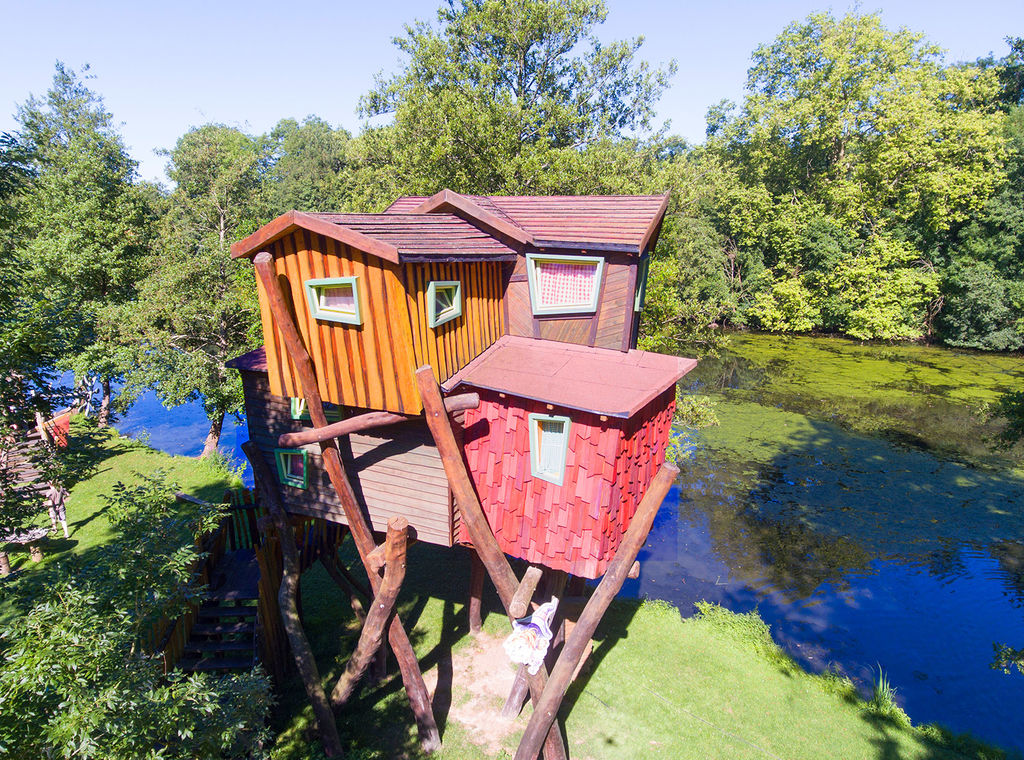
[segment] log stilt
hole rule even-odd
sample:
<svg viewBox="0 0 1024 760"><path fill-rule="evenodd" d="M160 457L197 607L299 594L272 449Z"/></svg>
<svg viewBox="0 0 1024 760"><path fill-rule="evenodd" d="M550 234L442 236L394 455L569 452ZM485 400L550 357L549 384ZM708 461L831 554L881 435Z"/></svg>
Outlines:
<svg viewBox="0 0 1024 760"><path fill-rule="evenodd" d="M673 464L665 463L655 476L636 511L616 554L572 630L553 669L541 696L534 704L534 710L515 756L515 760L535 760L551 727L556 721L558 709L580 660L603 615L622 586L640 549L646 540L659 507L679 472Z"/></svg>
<svg viewBox="0 0 1024 760"><path fill-rule="evenodd" d="M254 257L254 265L276 325L297 374L313 426L324 429L328 425L311 360L293 320L274 269L272 254L261 252ZM421 746L426 753L440 748L440 737L432 711L430 699L413 648L399 617L394 615L388 627L388 640L396 658L417 724ZM358 552L368 575L372 591L376 594L382 579L374 570L366 558L376 547L368 521L346 475L335 440L330 438L319 442L323 465L339 498Z"/></svg>
<svg viewBox="0 0 1024 760"><path fill-rule="evenodd" d="M526 572L517 593L524 592L525 602L515 597L512 603L521 602L522 607L509 611L515 617L522 617L529 610L534 588L541 582L541 598L546 601L553 597L561 597L564 592L568 575L561 571L543 570L532 565ZM508 720L515 719L521 712L528 694L529 688L525 666L520 666L508 696L501 710L501 716ZM561 599L552 622L552 629L555 634L550 645L547 662L553 661L551 654L564 637L564 611ZM530 589L529 596L525 596L524 589ZM536 571L532 576L530 571Z"/></svg>
<svg viewBox="0 0 1024 760"><path fill-rule="evenodd" d="M297 604L297 594L300 576L299 558L293 529L280 501L275 482L261 453L253 442L249 441L241 446L253 469L255 481L264 497L268 511L274 523L282 551L283 575L278 601L282 619L299 673L311 703L325 754L329 757L341 757L343 751L334 716L321 685L320 676L312 649L304 633Z"/></svg>
<svg viewBox="0 0 1024 760"><path fill-rule="evenodd" d="M388 524L385 546L385 562L383 579L366 618L356 647L332 692L331 704L336 711L341 709L354 692L359 681L365 673L382 644L385 630L394 610L395 603L406 572L406 544L408 532L408 521L402 517L392 517Z"/></svg>
<svg viewBox="0 0 1024 760"><path fill-rule="evenodd" d="M365 623L366 613L362 600L357 590L342 573L335 558L328 555L321 555L319 559L324 568L332 579L346 594L349 598L351 608L361 624Z"/></svg>
<svg viewBox="0 0 1024 760"><path fill-rule="evenodd" d="M474 635L480 633L482 626L482 617L481 612L483 591L485 576L485 568L476 551L470 549L471 565L468 612L470 633Z"/></svg>
<svg viewBox="0 0 1024 760"><path fill-rule="evenodd" d="M507 558L501 550L486 518L469 474L431 367L424 366L415 371L427 422L431 431L457 504L475 549L486 568L505 609L509 609L519 584ZM565 760L566 751L560 728L555 723L549 724L544 741L545 760ZM547 680L547 669L543 667L534 675L526 675L532 700L539 700Z"/></svg>

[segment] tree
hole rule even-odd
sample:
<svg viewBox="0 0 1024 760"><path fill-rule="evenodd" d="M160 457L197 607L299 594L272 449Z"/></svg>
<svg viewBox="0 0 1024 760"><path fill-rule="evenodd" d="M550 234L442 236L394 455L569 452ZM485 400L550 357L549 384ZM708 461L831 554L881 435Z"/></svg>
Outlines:
<svg viewBox="0 0 1024 760"><path fill-rule="evenodd" d="M842 331L860 337L913 338L929 332L941 275L936 252L948 235L980 208L1002 181L1001 117L993 102L999 85L995 72L976 66L944 66L940 50L913 32L885 30L877 16L816 14L789 26L771 43L755 50L741 109L723 103L709 113L709 145L740 172L746 186L766 192L772 201L757 226L760 232L744 243L759 250L768 272L747 314L756 324L781 329L806 329L809 325ZM791 308L806 293L817 302L794 313Z"/></svg>
<svg viewBox="0 0 1024 760"><path fill-rule="evenodd" d="M235 129L215 124L189 130L169 153L168 175L176 184L159 227L158 251L138 289L138 301L122 314L121 342L135 349L135 369L128 375L125 392L131 396L152 387L167 407L201 400L211 424L201 456L216 452L225 415L241 413L243 401L239 374L224 367L224 363L261 343L254 277L247 263L230 259L229 244L257 228L268 217L264 183L269 160L267 145Z"/></svg>
<svg viewBox="0 0 1024 760"><path fill-rule="evenodd" d="M62 305L68 342L61 362L80 376L97 375L102 383L101 425L105 423L110 410L112 382L124 373L126 356L112 341L111 309L131 301L147 249L150 220L141 196L135 191L136 162L130 158L102 99L85 85L87 66L81 77L58 61L52 87L43 101L32 96L17 112L22 134L36 176L24 201L24 250L21 259L27 267L26 285L38 300Z"/></svg>
<svg viewBox="0 0 1024 760"><path fill-rule="evenodd" d="M263 724L270 701L269 686L261 671L231 676L163 674L161 660L147 654L147 638L158 618L174 619L183 612L188 601L202 596L194 566L197 559L196 538L215 526L220 516L215 510L181 514L174 509L173 488L156 477L132 488L117 484L106 509L116 538L94 549L90 558L76 557L25 576L8 585L9 599L19 614L8 617L0 631L0 688L6 701L0 715L0 748L15 757L136 759L237 758L261 757L261 741L266 734Z"/></svg>
<svg viewBox="0 0 1024 760"><path fill-rule="evenodd" d="M325 120L309 115L301 124L293 119L281 119L268 136L273 152L273 162L268 174L268 202L274 214L279 214L293 209L305 211L340 211L347 207L351 191L351 135L344 129L333 129Z"/></svg>
<svg viewBox="0 0 1024 760"><path fill-rule="evenodd" d="M391 78L378 77L374 88L361 100L363 116L391 115L392 124L367 130L358 140L357 207L381 206L400 194L432 193L444 186L467 193L518 193L571 192L576 186L577 169L587 176L588 150L608 153L613 142L649 129L655 105L675 66L655 70L635 57L643 38L602 44L593 31L608 16L604 3L587 0L452 0L437 11L437 28L421 22L406 27L406 33L394 43L409 58L406 67Z"/></svg>

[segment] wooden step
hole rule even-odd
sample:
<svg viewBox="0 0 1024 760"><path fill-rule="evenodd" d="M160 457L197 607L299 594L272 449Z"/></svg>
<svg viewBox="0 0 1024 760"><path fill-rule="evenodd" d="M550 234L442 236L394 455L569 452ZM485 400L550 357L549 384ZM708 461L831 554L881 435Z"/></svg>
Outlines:
<svg viewBox="0 0 1024 760"><path fill-rule="evenodd" d="M247 634L251 636L254 630L253 622L222 623L210 623L196 622L191 629L191 636L217 636Z"/></svg>
<svg viewBox="0 0 1024 760"><path fill-rule="evenodd" d="M199 619L208 618L245 617L255 617L257 613L257 606L240 605L238 606L202 606L198 611L198 615Z"/></svg>
<svg viewBox="0 0 1024 760"><path fill-rule="evenodd" d="M190 640L185 646L184 651L189 652L205 653L220 652L243 652L247 651L251 654L255 646L251 638L247 640L201 640L203 641Z"/></svg>
<svg viewBox="0 0 1024 760"><path fill-rule="evenodd" d="M187 672L201 672L231 670L250 670L253 666L253 657L236 657L232 658L226 657L220 658L214 657L212 658L183 658L177 663L180 669Z"/></svg>

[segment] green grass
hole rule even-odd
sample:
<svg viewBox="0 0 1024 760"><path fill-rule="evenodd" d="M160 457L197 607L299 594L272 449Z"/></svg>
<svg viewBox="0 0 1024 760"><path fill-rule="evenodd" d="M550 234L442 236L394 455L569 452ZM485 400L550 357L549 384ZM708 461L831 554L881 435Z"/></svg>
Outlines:
<svg viewBox="0 0 1024 760"><path fill-rule="evenodd" d="M616 601L598 629L595 650L581 678L572 685L561 710L571 757L595 760L606 758L817 758L929 760L1005 757L1000 751L932 727L914 728L900 721L894 711L878 709L859 697L850 682L835 676L807 674L773 643L767 625L755 614L742 615L705 603L696 616L683 619L675 608L665 603ZM446 674L451 657L470 645L463 603L468 564L463 553L419 545L413 548L401 612L425 672L438 668ZM398 677L393 674L379 686L366 686L338 724L353 758L419 757L411 715ZM339 673L358 633L343 597L317 566L303 577L304 620L328 690ZM278 734L274 752L275 760L305 760L319 757L309 706L294 676L284 687L273 725ZM503 756L479 744L474 731L447 716L452 705L468 701L471 684L453 682L451 699L434 700L444 743L440 760ZM492 598L484 631L499 638L507 633L507 624ZM530 713L528 707L502 742L510 758ZM493 698L493 721L499 721L500 698Z"/></svg>
<svg viewBox="0 0 1024 760"><path fill-rule="evenodd" d="M150 448L143 443L121 436L114 429L98 430L76 419L71 444L75 463L67 506L67 518L71 537L65 540L59 531L40 542L45 564L70 553L81 553L112 538L110 526L105 514L105 496L111 494L114 484L120 481L130 485L139 481L141 475L152 476L159 471L181 491L219 503L225 489L238 484L238 478L221 465L181 456L173 456ZM13 570L31 567L27 547L7 545ZM36 522L47 525L45 512Z"/></svg>

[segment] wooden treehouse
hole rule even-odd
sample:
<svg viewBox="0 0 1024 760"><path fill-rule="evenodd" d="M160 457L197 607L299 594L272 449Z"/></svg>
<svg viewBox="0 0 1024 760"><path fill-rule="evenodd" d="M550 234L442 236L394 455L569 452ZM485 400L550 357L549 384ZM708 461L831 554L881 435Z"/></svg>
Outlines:
<svg viewBox="0 0 1024 760"><path fill-rule="evenodd" d="M260 493L283 537L289 520L314 518L348 528L368 574L373 600L360 641L330 705L312 680L300 623L288 620L288 538L283 538L282 614L328 750L335 740L329 707L340 707L382 641L383 628L399 663L425 748L439 743L423 682L404 630L391 610L404 567L405 537L448 547L456 544L472 548L471 629L479 629L479 600L486 568L511 618L527 614L534 599L570 596L559 611L552 673L521 670L506 712L517 714L529 690L535 707L517 758L565 757L565 746L554 714L598 621L629 572L676 470L664 461L673 421L676 382L697 362L635 349L649 255L656 243L669 196L506 197L461 195L447 190L430 197L402 197L383 214L286 213L232 247L232 255L255 260L265 346L230 362L242 376L252 461ZM521 580L513 573L508 556L530 564ZM582 580L604 577L588 600Z"/></svg>

